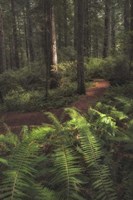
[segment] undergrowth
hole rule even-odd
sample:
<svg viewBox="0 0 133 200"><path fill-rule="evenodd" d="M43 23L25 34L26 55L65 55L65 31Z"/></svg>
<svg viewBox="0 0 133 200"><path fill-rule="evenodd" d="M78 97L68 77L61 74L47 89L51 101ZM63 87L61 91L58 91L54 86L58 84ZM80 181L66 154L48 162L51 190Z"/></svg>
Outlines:
<svg viewBox="0 0 133 200"><path fill-rule="evenodd" d="M128 115L131 111L131 110L125 113L124 108L114 106L99 102L94 108L91 108L86 116L82 115L76 109L66 109L66 113L68 114L70 119L62 124L52 113L46 113L51 120L51 124L44 125L35 129L31 130L25 127L24 128L19 136L15 135L8 130L8 133L0 136L0 200L16 200L20 199L31 200L29 199L38 200L84 200L88 199L93 200L121 200L119 199L127 200L133 198L132 189L132 180L133 172L132 168L133 160L133 138L132 134L133 128L133 124L132 115ZM122 102L117 99L121 103Z"/></svg>

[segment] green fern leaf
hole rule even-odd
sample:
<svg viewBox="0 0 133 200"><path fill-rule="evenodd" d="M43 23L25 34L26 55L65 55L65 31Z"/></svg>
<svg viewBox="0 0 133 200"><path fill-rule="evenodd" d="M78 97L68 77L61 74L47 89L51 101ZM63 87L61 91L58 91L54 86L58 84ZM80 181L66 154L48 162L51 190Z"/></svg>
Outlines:
<svg viewBox="0 0 133 200"><path fill-rule="evenodd" d="M93 183L92 185L96 195L94 198L97 200L115 200L117 199L115 190L114 189L113 184L108 166L102 164L102 159L104 155L103 150L102 152L100 144L98 141L95 135L91 133L90 128L90 124L88 124L87 120L82 116L75 110L71 109L67 109L72 119L71 122L71 124L75 125L76 129L79 131L81 144L81 148L82 148L85 161L87 163L88 167L91 171L91 179Z"/></svg>

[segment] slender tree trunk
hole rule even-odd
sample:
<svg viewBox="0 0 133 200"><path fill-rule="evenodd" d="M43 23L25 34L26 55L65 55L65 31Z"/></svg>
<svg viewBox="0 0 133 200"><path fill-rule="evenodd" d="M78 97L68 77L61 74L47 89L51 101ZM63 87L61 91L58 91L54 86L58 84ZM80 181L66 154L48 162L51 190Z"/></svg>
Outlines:
<svg viewBox="0 0 133 200"><path fill-rule="evenodd" d="M109 52L110 48L109 50L110 44L110 12L111 0L105 0L105 13L104 28L104 35L103 50L103 58L107 57L109 54Z"/></svg>
<svg viewBox="0 0 133 200"><path fill-rule="evenodd" d="M4 37L3 22L3 16L1 6L0 9L0 73L2 73L6 68L6 63L5 48L5 42Z"/></svg>
<svg viewBox="0 0 133 200"><path fill-rule="evenodd" d="M46 0L45 7L45 40L46 46L45 44L46 49L45 47L45 52L46 62L49 67L49 75L51 75L51 71L53 70L57 70L57 49L56 38L55 23L54 10L53 1Z"/></svg>
<svg viewBox="0 0 133 200"><path fill-rule="evenodd" d="M77 28L77 1L79 0L74 0L74 49L77 50L77 33L78 35Z"/></svg>
<svg viewBox="0 0 133 200"><path fill-rule="evenodd" d="M130 0L124 0L124 28L126 32L128 32L130 28Z"/></svg>
<svg viewBox="0 0 133 200"><path fill-rule="evenodd" d="M132 64L133 60L133 0L131 0L131 12L130 10L131 15L130 26L130 46L131 44L130 49L130 60Z"/></svg>
<svg viewBox="0 0 133 200"><path fill-rule="evenodd" d="M130 33L129 35L130 27L130 0L124 0L124 36L125 34L124 41L124 52L127 57L131 56L130 55L130 43L129 45L130 41L130 37L129 39L130 35L129 37Z"/></svg>
<svg viewBox="0 0 133 200"><path fill-rule="evenodd" d="M88 0L85 0L85 4L84 17L84 55L87 56L88 56L89 41L89 10L88 5L89 7L88 2Z"/></svg>
<svg viewBox="0 0 133 200"><path fill-rule="evenodd" d="M15 6L14 2L15 4L14 0L11 0L11 4L12 18L13 29L13 33L14 47L14 56L15 64L15 68L19 68L20 64L19 58L19 54L18 41L17 29L16 20Z"/></svg>
<svg viewBox="0 0 133 200"><path fill-rule="evenodd" d="M78 33L77 48L77 92L80 94L85 94L85 89L84 72L84 0L78 0L77 3L77 23L78 21L77 28Z"/></svg>
<svg viewBox="0 0 133 200"><path fill-rule="evenodd" d="M27 0L26 11L27 9L27 25L28 39L27 37L28 41L27 40L29 48L30 61L33 62L34 60L34 55L33 40L33 35L32 24L30 10L31 9L30 6L30 0Z"/></svg>
<svg viewBox="0 0 133 200"><path fill-rule="evenodd" d="M27 37L28 39L27 34L27 28L26 17L25 8L23 11L23 17L24 29L24 33L25 47L26 56L26 60L29 64L29 52L28 41Z"/></svg>
<svg viewBox="0 0 133 200"><path fill-rule="evenodd" d="M113 2L111 12L111 51L112 55L115 55L116 49L116 13L115 6L115 2Z"/></svg>
<svg viewBox="0 0 133 200"><path fill-rule="evenodd" d="M89 56L90 58L91 54L91 45L92 47L91 40L91 4L92 4L91 0L85 0L85 4L84 8L85 6L84 15L84 54L85 56Z"/></svg>
<svg viewBox="0 0 133 200"><path fill-rule="evenodd" d="M63 4L64 18L64 24L63 22L64 26L64 46L67 47L68 45L68 29L67 16L67 0L63 0Z"/></svg>
<svg viewBox="0 0 133 200"><path fill-rule="evenodd" d="M57 58L57 47L56 34L55 21L54 6L52 3L51 7L52 5L51 10L51 52L52 58L51 59L51 63L52 69L53 67L55 71L59 70L57 68L57 61L58 63Z"/></svg>
<svg viewBox="0 0 133 200"><path fill-rule="evenodd" d="M44 32L45 38L45 48L44 50L45 54L46 72L46 98L48 95L48 82L50 77L54 77L58 69L57 68L57 49L56 38L55 23L54 8L53 1L45 0L44 5L44 11L45 29L45 34Z"/></svg>

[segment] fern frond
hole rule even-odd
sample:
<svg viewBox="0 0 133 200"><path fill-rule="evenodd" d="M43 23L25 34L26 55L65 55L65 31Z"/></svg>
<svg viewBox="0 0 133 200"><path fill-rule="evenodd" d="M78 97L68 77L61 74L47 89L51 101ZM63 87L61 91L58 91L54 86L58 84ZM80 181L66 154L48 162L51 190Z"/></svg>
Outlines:
<svg viewBox="0 0 133 200"><path fill-rule="evenodd" d="M0 164L8 165L8 163L7 159L1 158L0 159Z"/></svg>
<svg viewBox="0 0 133 200"><path fill-rule="evenodd" d="M94 198L97 200L115 200L117 199L115 191L113 185L109 168L104 164L102 164L104 154L101 148L100 144L97 139L95 135L91 133L90 129L90 125L84 117L79 114L76 110L71 109L67 109L68 112L72 119L71 122L76 128L79 131L81 144L82 151L86 164L87 162L88 168L92 171L90 172L91 176L91 179L93 183L94 184L92 184L95 191L96 195Z"/></svg>
<svg viewBox="0 0 133 200"><path fill-rule="evenodd" d="M36 144L28 141L25 141L19 145L18 146L14 151L12 156L9 158L8 162L9 166L7 170L4 173L3 171L4 179L0 186L0 199L3 200L7 199L13 200L25 198L23 197L26 196L25 192L25 188L27 188L31 186L33 176L34 176L36 171L35 171L34 167L36 163L36 157L38 150L38 148Z"/></svg>
<svg viewBox="0 0 133 200"><path fill-rule="evenodd" d="M55 197L57 196L56 192L55 192L52 190L46 187L44 187L37 183L35 183L35 184L30 187L32 188L29 188L28 193L31 195L25 200L34 200L32 199L37 200L59 200Z"/></svg>
<svg viewBox="0 0 133 200"><path fill-rule="evenodd" d="M17 146L18 144L19 142L20 144L20 141L17 135L14 134L10 132L4 135L2 133L0 136L0 143L1 143L9 145Z"/></svg>
<svg viewBox="0 0 133 200"><path fill-rule="evenodd" d="M55 115L49 112L45 112L45 113L51 121L54 126L57 130L61 130L62 129L62 125Z"/></svg>
<svg viewBox="0 0 133 200"><path fill-rule="evenodd" d="M84 199L79 195L80 186L82 182L80 181L78 177L81 173L81 170L79 166L77 161L77 157L75 156L73 151L67 147L66 149L63 145L62 148L58 149L57 150L55 155L54 156L54 167L55 167L53 171L54 176L53 180L53 184L56 184L58 188L58 199L61 200L76 200L80 199L80 200Z"/></svg>
<svg viewBox="0 0 133 200"><path fill-rule="evenodd" d="M44 126L36 128L31 131L30 136L29 136L32 141L34 141L34 140L39 142L39 141L43 142L44 141L46 137L55 132L55 128L49 125L48 127L48 125L44 125Z"/></svg>

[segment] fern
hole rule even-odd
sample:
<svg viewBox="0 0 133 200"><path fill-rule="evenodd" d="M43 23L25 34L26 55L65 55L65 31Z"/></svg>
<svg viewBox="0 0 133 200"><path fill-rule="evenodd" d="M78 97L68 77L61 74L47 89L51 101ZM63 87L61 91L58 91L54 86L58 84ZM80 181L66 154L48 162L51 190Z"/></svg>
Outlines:
<svg viewBox="0 0 133 200"><path fill-rule="evenodd" d="M59 200L55 197L57 196L55 192L52 190L46 187L44 187L38 183L33 184L28 190L28 193L31 195L27 197L29 198L25 198L25 200L34 200L32 199L37 200Z"/></svg>
<svg viewBox="0 0 133 200"><path fill-rule="evenodd" d="M102 164L102 161L104 154L98 141L94 134L92 134L90 130L90 126L84 117L80 115L77 111L71 109L67 109L72 119L71 122L76 128L79 131L80 135L81 146L83 155L86 163L87 163L88 167L91 171L91 178L93 182L93 184L92 184L95 191L96 195L94 198L97 200L107 200L107 199L111 200L115 200L117 199L115 190L112 188L114 188L111 176L109 169L109 167L104 164Z"/></svg>
<svg viewBox="0 0 133 200"><path fill-rule="evenodd" d="M72 150L68 147L65 147L63 146L59 149L57 149L55 154L54 155L54 164L53 175L54 173L53 183L57 185L58 189L58 199L61 200L81 200L83 199L79 194L81 182L78 177L81 173L81 170L79 166L78 165L78 160L76 156Z"/></svg>
<svg viewBox="0 0 133 200"><path fill-rule="evenodd" d="M25 188L31 187L30 186L33 180L32 179L36 171L35 171L34 167L36 164L36 158L38 150L38 146L34 143L30 142L32 141L25 140L16 147L11 155L8 160L8 168L3 173L4 179L1 184L0 189L0 199L8 200L8 199L12 200L17 199L21 199L25 197L26 196L25 192Z"/></svg>

